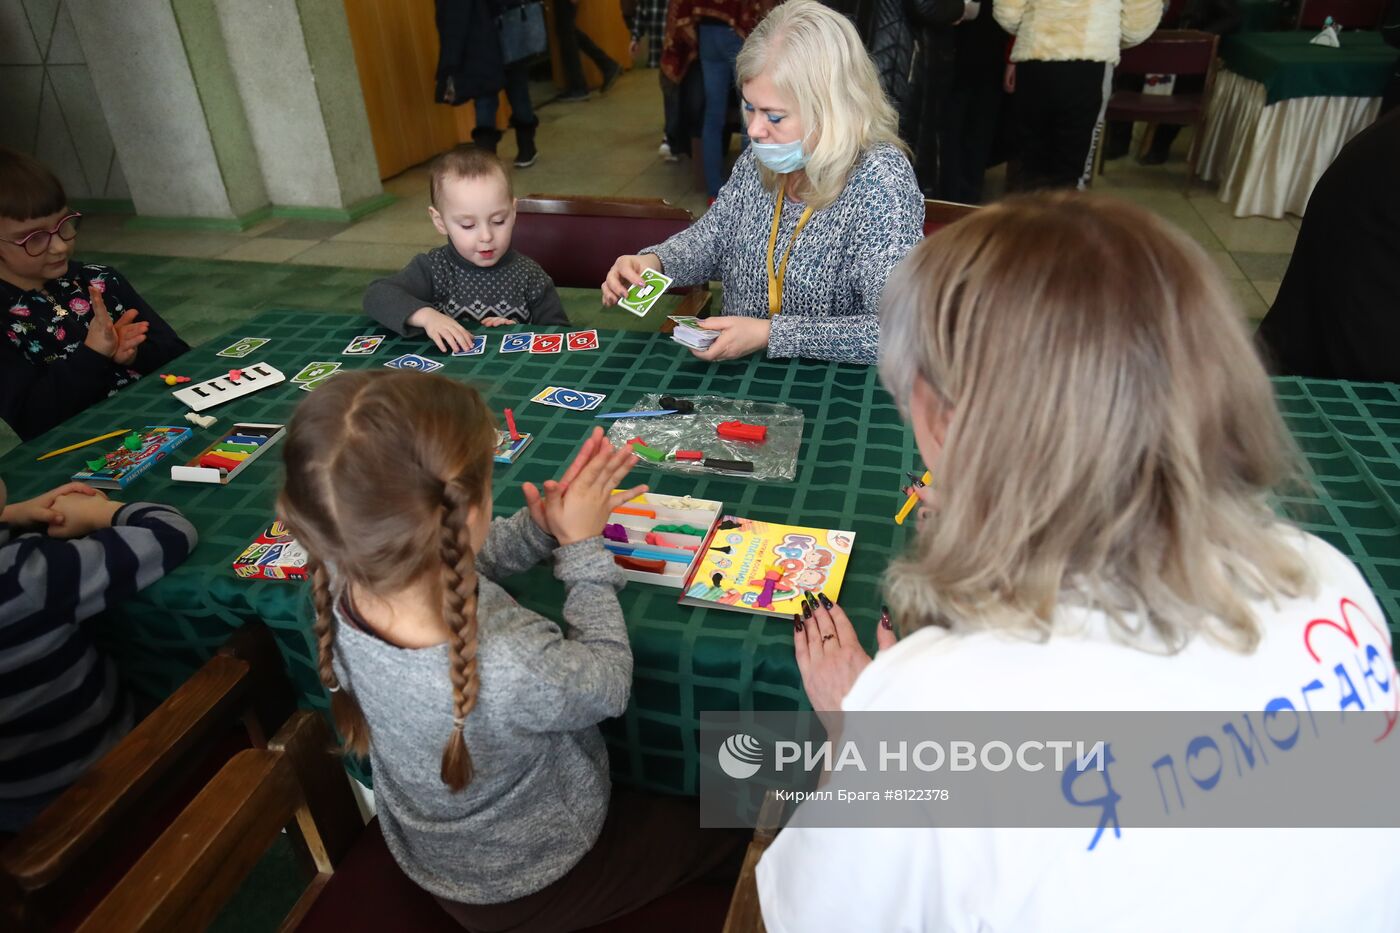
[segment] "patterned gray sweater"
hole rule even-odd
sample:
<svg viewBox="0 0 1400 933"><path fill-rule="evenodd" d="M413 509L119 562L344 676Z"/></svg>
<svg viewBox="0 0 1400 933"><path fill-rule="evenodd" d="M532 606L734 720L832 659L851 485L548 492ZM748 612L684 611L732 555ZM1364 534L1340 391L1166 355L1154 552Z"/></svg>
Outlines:
<svg viewBox="0 0 1400 933"><path fill-rule="evenodd" d="M479 691L477 705L466 720L465 736L476 774L465 790L453 794L440 779L441 754L453 726L452 693L447 645L412 650L396 647L345 622L345 606L338 604L335 667L343 685L355 695L370 725L371 759L379 818L388 847L402 869L422 888L444 898L470 904L502 903L537 891L568 872L594 844L604 822L611 788L607 753L597 723L625 711L632 677L632 656L616 592L626 580L597 537L559 548L522 509L511 518L494 521L478 560ZM493 579L519 573L552 555L567 593L562 613L571 630L564 636L558 624L519 606Z"/></svg>
<svg viewBox="0 0 1400 933"><path fill-rule="evenodd" d="M844 190L834 203L812 215L793 246L784 281L781 312L772 319L768 353L769 357L802 357L871 364L877 362L879 335L878 302L888 275L921 238L924 210L922 195L908 160L893 145L883 144L866 152L851 172ZM763 187L752 151L745 149L714 205L690 228L640 252L657 254L666 274L685 286L721 278L725 315L768 317L767 250L776 195ZM802 213L802 205L784 204L775 251L775 264L779 262Z"/></svg>
<svg viewBox="0 0 1400 933"><path fill-rule="evenodd" d="M552 281L537 262L511 248L494 266L481 268L462 258L450 243L415 257L401 272L372 282L362 297L366 314L403 336L418 336L423 329L407 325L407 318L421 307L432 307L468 325L496 315L518 322L568 325L568 320Z"/></svg>

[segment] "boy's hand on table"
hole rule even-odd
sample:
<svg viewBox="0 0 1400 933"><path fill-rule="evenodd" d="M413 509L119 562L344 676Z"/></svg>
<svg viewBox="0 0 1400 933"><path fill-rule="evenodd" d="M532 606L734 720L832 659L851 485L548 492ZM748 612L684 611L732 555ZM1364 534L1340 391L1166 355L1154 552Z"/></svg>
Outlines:
<svg viewBox="0 0 1400 933"><path fill-rule="evenodd" d="M44 525L48 527L51 534L65 523L65 516L53 507L59 497L67 495L92 497L99 500L106 500L106 496L102 491L78 482L71 482L32 498L7 505L0 514L0 521L15 526L29 526Z"/></svg>
<svg viewBox="0 0 1400 933"><path fill-rule="evenodd" d="M57 497L50 508L61 517L60 523L48 525L50 537L63 538L81 537L99 529L110 527L114 516L123 504L106 498L78 492L70 492Z"/></svg>
<svg viewBox="0 0 1400 933"><path fill-rule="evenodd" d="M472 343L470 332L455 319L431 307L421 307L407 318L407 324L422 328L441 352L463 351L469 349Z"/></svg>

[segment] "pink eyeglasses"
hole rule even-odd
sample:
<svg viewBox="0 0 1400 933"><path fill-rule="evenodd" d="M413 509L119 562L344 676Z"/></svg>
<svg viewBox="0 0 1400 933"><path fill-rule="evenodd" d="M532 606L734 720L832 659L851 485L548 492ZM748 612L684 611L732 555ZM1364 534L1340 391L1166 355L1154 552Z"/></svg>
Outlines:
<svg viewBox="0 0 1400 933"><path fill-rule="evenodd" d="M0 241L23 247L28 256L37 257L48 251L52 238L55 234L65 241L71 241L76 237L82 216L80 212L75 211L60 219L51 230L36 230L20 240L0 240Z"/></svg>

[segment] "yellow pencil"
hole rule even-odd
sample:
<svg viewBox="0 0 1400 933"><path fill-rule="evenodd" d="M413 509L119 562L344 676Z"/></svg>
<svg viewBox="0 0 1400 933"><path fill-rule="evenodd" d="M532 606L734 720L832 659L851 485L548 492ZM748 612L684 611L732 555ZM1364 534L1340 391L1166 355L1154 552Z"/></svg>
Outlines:
<svg viewBox="0 0 1400 933"><path fill-rule="evenodd" d="M41 461L88 446L95 443L121 435L130 433L133 429L128 428L117 430L70 445L47 453L37 458L36 462Z"/></svg>
<svg viewBox="0 0 1400 933"><path fill-rule="evenodd" d="M902 525L905 520L915 507L920 500L917 494L911 494L895 517L896 524ZM921 479L921 485L927 485L931 480L931 473L926 470Z"/></svg>

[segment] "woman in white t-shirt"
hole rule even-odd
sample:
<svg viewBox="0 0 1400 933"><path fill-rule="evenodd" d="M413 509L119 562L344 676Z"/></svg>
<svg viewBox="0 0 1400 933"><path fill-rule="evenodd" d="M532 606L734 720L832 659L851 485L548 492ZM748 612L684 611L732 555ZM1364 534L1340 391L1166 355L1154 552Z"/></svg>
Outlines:
<svg viewBox="0 0 1400 933"><path fill-rule="evenodd" d="M820 710L1259 710L1286 698L1299 711L1369 710L1392 747L1400 691L1384 616L1363 577L1339 551L1275 517L1267 495L1297 475L1295 454L1243 321L1213 263L1197 245L1143 209L1103 198L1061 194L1007 200L925 239L893 273L882 300L880 374L908 420L934 483L923 490L917 541L888 571L885 591L902 639L882 620L877 659L867 658L840 606L822 606L795 624L796 654L811 705ZM1082 829L785 828L757 866L763 914L768 931L1210 931L1400 930L1400 833L1392 829L1213 829L1124 827L1096 838ZM1347 773L1339 773L1335 792L1347 793Z"/></svg>

